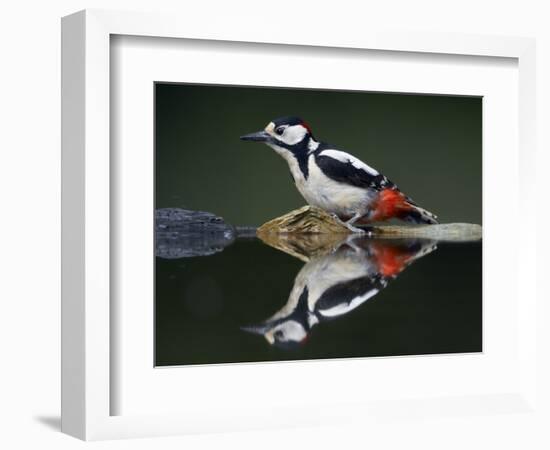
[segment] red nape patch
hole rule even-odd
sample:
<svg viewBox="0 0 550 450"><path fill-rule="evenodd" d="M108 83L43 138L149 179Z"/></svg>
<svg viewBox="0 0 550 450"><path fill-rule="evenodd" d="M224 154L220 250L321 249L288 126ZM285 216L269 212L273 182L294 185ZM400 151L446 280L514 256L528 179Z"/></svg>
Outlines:
<svg viewBox="0 0 550 450"><path fill-rule="evenodd" d="M393 247L386 244L373 243L371 246L371 250L375 256L376 261L378 268L378 270L382 275L387 277L397 275L402 271L409 261L412 255L408 250L398 246Z"/></svg>
<svg viewBox="0 0 550 450"><path fill-rule="evenodd" d="M371 220L372 221L381 221L389 219L393 217L398 217L404 212L402 211L411 209L410 205L406 201L405 196L400 192L394 189L385 189L380 192Z"/></svg>
<svg viewBox="0 0 550 450"><path fill-rule="evenodd" d="M312 133L311 129L309 125L309 124L305 123L307 122L302 121L301 124L305 129L306 127L306 129L311 136Z"/></svg>

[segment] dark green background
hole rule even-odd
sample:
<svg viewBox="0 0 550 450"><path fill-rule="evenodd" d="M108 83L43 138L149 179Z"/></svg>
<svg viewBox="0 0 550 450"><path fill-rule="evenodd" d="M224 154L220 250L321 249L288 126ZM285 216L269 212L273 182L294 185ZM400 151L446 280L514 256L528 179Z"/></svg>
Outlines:
<svg viewBox="0 0 550 450"><path fill-rule="evenodd" d="M272 118L287 115L298 115L309 123L317 139L328 142L353 154L385 174L418 203L438 215L442 222L468 222L481 223L482 161L482 99L478 97L464 97L244 87L234 87L156 83L156 101L156 207L182 207L214 212L235 225L258 225L305 203L291 180L286 162L265 145L239 141L239 135L263 129Z"/></svg>

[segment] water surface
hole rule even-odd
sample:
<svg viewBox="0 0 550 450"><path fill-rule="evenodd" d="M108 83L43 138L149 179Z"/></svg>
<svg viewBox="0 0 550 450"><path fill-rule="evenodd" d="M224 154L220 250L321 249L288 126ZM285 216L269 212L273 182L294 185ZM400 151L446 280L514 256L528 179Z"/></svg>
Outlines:
<svg viewBox="0 0 550 450"><path fill-rule="evenodd" d="M237 239L232 245L213 254L175 259L156 258L155 339L155 362L158 367L197 364L270 361L477 352L482 351L482 290L481 243L438 243L414 240L405 241L360 239L341 244L331 251L292 255L267 245L258 239Z"/></svg>

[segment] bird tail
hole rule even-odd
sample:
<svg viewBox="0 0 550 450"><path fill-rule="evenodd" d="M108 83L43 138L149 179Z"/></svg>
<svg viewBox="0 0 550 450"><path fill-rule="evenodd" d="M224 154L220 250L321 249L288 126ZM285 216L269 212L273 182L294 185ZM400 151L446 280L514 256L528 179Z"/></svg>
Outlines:
<svg viewBox="0 0 550 450"><path fill-rule="evenodd" d="M397 218L409 222L421 224L435 224L439 223L436 216L430 212L420 207L411 199L395 188L388 188L381 191L372 215L369 218L370 221L381 221L393 218Z"/></svg>
<svg viewBox="0 0 550 450"><path fill-rule="evenodd" d="M402 209L399 215L400 219L410 222L418 224L438 224L437 216L430 212L414 204L407 202L403 205L407 207Z"/></svg>

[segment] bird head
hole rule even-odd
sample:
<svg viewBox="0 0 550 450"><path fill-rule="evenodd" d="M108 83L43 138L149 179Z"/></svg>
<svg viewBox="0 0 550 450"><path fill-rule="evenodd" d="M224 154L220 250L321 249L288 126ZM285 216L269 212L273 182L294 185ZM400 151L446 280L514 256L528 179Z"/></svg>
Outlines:
<svg viewBox="0 0 550 450"><path fill-rule="evenodd" d="M240 140L250 141L263 142L278 151L286 150L294 152L304 149L307 151L308 147L315 142L312 135L310 127L299 117L289 116L279 118L272 121L261 131L241 136Z"/></svg>
<svg viewBox="0 0 550 450"><path fill-rule="evenodd" d="M301 344L305 342L311 329L318 321L314 314L309 311L308 304L309 289L305 286L298 291L294 289L291 293L288 304L273 316L262 323L258 325L246 326L240 328L244 331L264 336L268 343L277 347L289 349L296 348ZM296 299L293 295L297 292L301 292L300 296Z"/></svg>
<svg viewBox="0 0 550 450"><path fill-rule="evenodd" d="M242 330L248 332L256 334L263 335L270 345L283 349L289 349L287 350L298 348L301 344L305 342L309 332L306 328L306 326L298 321L290 319L286 319L282 320L277 320L272 322L268 321L260 325L240 327Z"/></svg>

